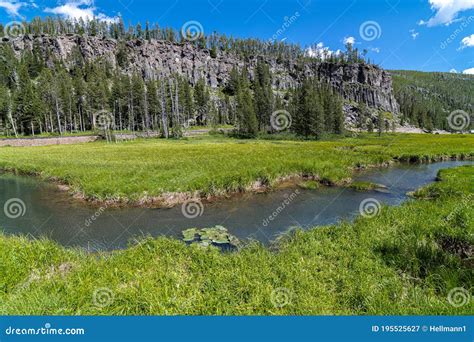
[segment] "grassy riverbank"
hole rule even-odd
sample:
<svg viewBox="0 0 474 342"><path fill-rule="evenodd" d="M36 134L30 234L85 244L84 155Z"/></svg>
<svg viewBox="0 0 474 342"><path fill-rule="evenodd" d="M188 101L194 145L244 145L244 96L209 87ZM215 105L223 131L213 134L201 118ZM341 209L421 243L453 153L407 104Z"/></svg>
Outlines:
<svg viewBox="0 0 474 342"><path fill-rule="evenodd" d="M360 166L378 165L398 159L409 160L428 160L443 157L464 157L473 155L474 136L462 135L451 135L445 136L388 134L381 137L366 135L361 138L348 138L321 142L297 141L236 140L220 137L209 137L177 141L145 140L112 144L101 142L70 146L27 147L19 149L12 147L0 148L0 168L24 173L37 174L46 179L58 180L71 186L74 191L90 199L108 200L130 199L134 201L161 196L166 193L197 192L203 196L239 191L251 188L256 181L264 185L272 185L283 177L290 175L314 175L323 181L338 183L350 177L352 168Z"/></svg>
<svg viewBox="0 0 474 342"><path fill-rule="evenodd" d="M418 192L418 199L410 201L399 207L383 208L378 216L371 218L360 217L352 224L345 224L297 233L273 250L256 245L247 247L237 253L223 254L214 249L203 249L197 246L189 247L179 241L163 238L146 240L130 249L109 254L91 255L62 248L49 241L29 241L25 238L0 236L0 314L133 314L271 314L419 314L436 315L473 314L474 303L467 295L474 285L472 252L474 243L474 211L471 204L474 193L474 167L468 166L440 172L441 181Z"/></svg>

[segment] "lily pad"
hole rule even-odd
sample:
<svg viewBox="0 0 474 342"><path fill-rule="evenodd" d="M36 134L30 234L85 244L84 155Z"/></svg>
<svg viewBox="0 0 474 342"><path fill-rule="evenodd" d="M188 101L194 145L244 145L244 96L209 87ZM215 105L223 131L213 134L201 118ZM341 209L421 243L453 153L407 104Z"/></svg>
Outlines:
<svg viewBox="0 0 474 342"><path fill-rule="evenodd" d="M182 232L183 236L183 241L188 242L193 242L196 238L197 233L198 235L199 230L196 228L190 228L192 229L188 229Z"/></svg>
<svg viewBox="0 0 474 342"><path fill-rule="evenodd" d="M203 247L207 247L211 245L217 246L223 249L235 249L240 245L240 241L234 236L228 233L228 231L225 227L221 226L216 226L212 228L205 228L201 229L193 228L186 230L182 232L184 241L190 244L197 244Z"/></svg>

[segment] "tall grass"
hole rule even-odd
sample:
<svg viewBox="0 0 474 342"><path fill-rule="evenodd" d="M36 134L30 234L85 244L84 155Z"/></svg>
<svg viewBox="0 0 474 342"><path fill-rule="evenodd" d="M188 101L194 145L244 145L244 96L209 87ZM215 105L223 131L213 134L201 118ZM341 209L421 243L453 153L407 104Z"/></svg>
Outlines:
<svg viewBox="0 0 474 342"><path fill-rule="evenodd" d="M429 160L441 157L465 157L473 155L474 137L459 135L440 136L388 134L381 138L371 135L365 135L361 138L347 138L336 140L315 142L305 141L262 141L250 140L246 141L215 137L209 137L179 141L147 140L110 144L101 142L69 146L55 146L18 148L8 147L0 148L0 168L19 172L39 174L42 178L59 180L70 185L74 191L82 193L85 197L99 199L116 199L123 198L136 200L149 196L158 196L167 192L198 192L203 195L237 191L250 187L257 179L266 184L274 184L279 178L289 175L317 175L323 180L338 183L350 177L352 168L390 162L395 158L401 160Z"/></svg>
<svg viewBox="0 0 474 342"><path fill-rule="evenodd" d="M253 244L235 253L220 253L217 249L188 246L176 240L164 238L144 240L126 250L100 254L87 254L74 250L67 250L47 240L33 241L20 237L0 236L0 314L20 314L165 315L188 314L249 315L392 314L415 314L436 315L473 314L474 303L469 297L463 305L452 305L447 298L456 289L469 293L474 285L472 250L474 243L474 211L470 200L474 192L474 167L467 166L440 172L441 181L416 193L417 198L398 207L384 207L376 218L358 218L354 223L297 232L272 249ZM367 150L369 144L353 147ZM100 150L109 147L98 144ZM132 147L145 146L139 143Z"/></svg>

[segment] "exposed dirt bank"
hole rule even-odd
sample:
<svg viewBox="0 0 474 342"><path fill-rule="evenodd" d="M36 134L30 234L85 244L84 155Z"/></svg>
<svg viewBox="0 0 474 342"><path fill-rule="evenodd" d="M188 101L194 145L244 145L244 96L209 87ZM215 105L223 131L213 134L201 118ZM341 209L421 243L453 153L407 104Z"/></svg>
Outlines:
<svg viewBox="0 0 474 342"><path fill-rule="evenodd" d="M321 179L318 175L306 174L294 174L279 178L270 183L268 181L256 180L251 184L236 191L229 191L224 189L210 194L204 194L198 191L192 192L166 192L159 196L146 196L136 200L125 198L118 198L100 199L88 197L79 191L75 191L66 184L56 179L50 179L58 186L60 190L69 192L75 199L97 207L113 207L117 208L126 207L157 208L169 208L189 202L199 202L208 203L235 196L252 193L262 193L290 187L298 187L308 181L314 181L323 186L329 186L350 187L353 182L352 177L343 179L337 182L333 182L326 179ZM453 160L472 160L472 156L465 156L458 158L451 156L440 156L429 159L418 158L394 159L374 165L369 165L362 168L354 167L352 170L354 174L358 171L370 168L380 168L389 167L397 163L426 163Z"/></svg>
<svg viewBox="0 0 474 342"><path fill-rule="evenodd" d="M69 137L30 138L6 139L0 139L0 146L12 146L17 147L36 146L59 145L74 144L90 142L97 140L99 136L73 136Z"/></svg>

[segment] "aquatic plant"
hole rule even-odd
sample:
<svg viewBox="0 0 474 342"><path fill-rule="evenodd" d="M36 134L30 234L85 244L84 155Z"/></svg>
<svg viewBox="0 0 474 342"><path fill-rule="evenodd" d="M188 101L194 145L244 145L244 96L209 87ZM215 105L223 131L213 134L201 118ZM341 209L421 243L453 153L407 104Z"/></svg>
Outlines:
<svg viewBox="0 0 474 342"><path fill-rule="evenodd" d="M183 236L183 241L190 244L197 244L204 247L207 247L211 245L222 247L227 247L236 248L240 245L240 241L234 236L230 234L226 228L218 225L214 227L201 229L193 228L187 229L182 232Z"/></svg>

